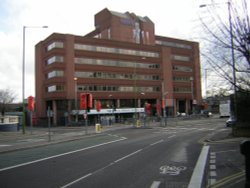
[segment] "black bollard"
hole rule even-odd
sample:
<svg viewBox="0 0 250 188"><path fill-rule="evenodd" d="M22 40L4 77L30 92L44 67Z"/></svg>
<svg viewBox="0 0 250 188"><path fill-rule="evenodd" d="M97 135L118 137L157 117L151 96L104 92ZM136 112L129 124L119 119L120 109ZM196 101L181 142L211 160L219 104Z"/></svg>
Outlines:
<svg viewBox="0 0 250 188"><path fill-rule="evenodd" d="M245 188L250 188L250 140L245 140L247 141L243 141L240 145L240 146L241 155L242 153L245 157L245 165L246 177Z"/></svg>

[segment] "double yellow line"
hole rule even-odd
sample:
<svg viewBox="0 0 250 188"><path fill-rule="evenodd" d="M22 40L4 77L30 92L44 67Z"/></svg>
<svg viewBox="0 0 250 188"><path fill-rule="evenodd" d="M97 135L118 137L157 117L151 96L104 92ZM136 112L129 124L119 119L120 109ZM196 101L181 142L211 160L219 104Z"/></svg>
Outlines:
<svg viewBox="0 0 250 188"><path fill-rule="evenodd" d="M242 172L239 172L235 174L228 176L218 181L214 184L212 185L208 185L207 188L218 188L226 184L236 180L236 179L243 178L241 177L245 176L245 171L240 171Z"/></svg>

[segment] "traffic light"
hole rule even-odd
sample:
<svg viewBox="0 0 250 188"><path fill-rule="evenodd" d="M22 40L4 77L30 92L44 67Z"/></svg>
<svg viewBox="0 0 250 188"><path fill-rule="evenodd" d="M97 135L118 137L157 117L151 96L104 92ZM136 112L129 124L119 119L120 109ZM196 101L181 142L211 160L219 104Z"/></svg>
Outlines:
<svg viewBox="0 0 250 188"><path fill-rule="evenodd" d="M151 104L147 103L146 104L145 106L146 114L150 115L151 111Z"/></svg>
<svg viewBox="0 0 250 188"><path fill-rule="evenodd" d="M161 111L161 107L159 103L158 102L155 106L156 110L158 115L160 115Z"/></svg>
<svg viewBox="0 0 250 188"><path fill-rule="evenodd" d="M101 103L99 99L98 101L96 101L95 105L96 103L96 111L99 112L100 112L101 108Z"/></svg>
<svg viewBox="0 0 250 188"><path fill-rule="evenodd" d="M92 94L88 93L87 94L87 106L89 109L93 107L93 105L92 98L93 100Z"/></svg>
<svg viewBox="0 0 250 188"><path fill-rule="evenodd" d="M87 97L86 93L80 93L80 109L82 110L86 110L87 106Z"/></svg>
<svg viewBox="0 0 250 188"><path fill-rule="evenodd" d="M28 110L30 111L34 111L34 97L30 96L28 98Z"/></svg>

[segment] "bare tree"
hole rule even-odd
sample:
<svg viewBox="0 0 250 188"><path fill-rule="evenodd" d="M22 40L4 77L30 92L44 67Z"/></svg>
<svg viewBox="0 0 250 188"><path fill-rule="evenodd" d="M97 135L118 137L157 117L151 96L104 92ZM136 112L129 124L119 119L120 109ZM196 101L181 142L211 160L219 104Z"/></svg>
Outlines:
<svg viewBox="0 0 250 188"><path fill-rule="evenodd" d="M8 89L0 89L0 108L2 116L4 116L5 112L7 108L7 105L13 102L16 96L12 90Z"/></svg>
<svg viewBox="0 0 250 188"><path fill-rule="evenodd" d="M201 41L201 51L203 62L205 67L212 69L217 75L224 79L223 86L228 85L228 90L232 90L235 85L238 90L250 92L250 30L249 13L246 0L230 0L226 3L215 3L212 0L212 4L206 5L201 5L202 10L206 10L200 12L200 20L203 27L203 33ZM236 84L234 81L234 70L236 77ZM234 58L232 55L232 48L234 53ZM235 61L235 67L233 64L233 58Z"/></svg>

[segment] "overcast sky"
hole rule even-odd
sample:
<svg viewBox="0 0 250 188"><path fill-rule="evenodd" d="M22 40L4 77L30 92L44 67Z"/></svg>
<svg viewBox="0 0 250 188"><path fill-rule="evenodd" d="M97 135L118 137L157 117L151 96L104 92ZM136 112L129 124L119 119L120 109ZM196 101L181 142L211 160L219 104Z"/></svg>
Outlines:
<svg viewBox="0 0 250 188"><path fill-rule="evenodd" d="M54 32L74 34L75 35L85 35L94 29L94 15L105 8L122 13L127 12L133 12L137 15L142 16L148 16L155 24L155 31L156 35L171 37L190 40L195 40L194 38L197 33L197 27L199 27L198 15L200 12L199 5L205 3L210 3L214 0L123 0L1 0L0 7L0 89L11 89L16 93L17 97L16 101L21 101L22 95L22 36L23 26L41 26L45 25L50 28L44 29L32 28L26 29L26 44L25 65L26 63L25 73L26 77L25 82L25 97L34 96L34 46L40 41L44 39Z"/></svg>

